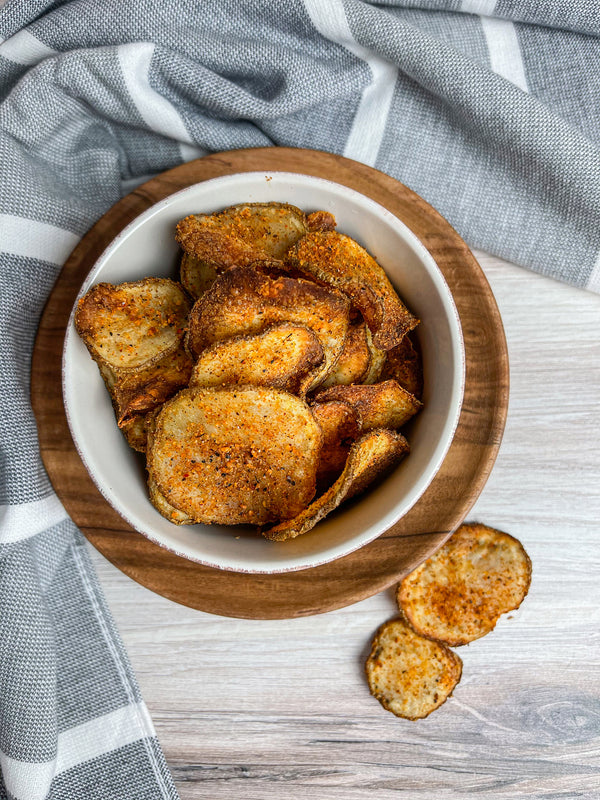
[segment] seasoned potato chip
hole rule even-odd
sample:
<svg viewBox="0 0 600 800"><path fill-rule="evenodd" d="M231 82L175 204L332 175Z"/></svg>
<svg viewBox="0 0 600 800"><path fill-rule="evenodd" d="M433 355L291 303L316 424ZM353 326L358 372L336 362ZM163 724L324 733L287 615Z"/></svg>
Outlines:
<svg viewBox="0 0 600 800"><path fill-rule="evenodd" d="M333 369L321 384L323 388L336 385L344 385L361 382L368 371L371 359L370 353L367 343L367 327L363 321L350 325L346 337L342 351Z"/></svg>
<svg viewBox="0 0 600 800"><path fill-rule="evenodd" d="M291 247L287 255L288 262L302 273L334 286L346 293L361 312L372 333L376 347L387 350L397 345L408 331L412 330L419 322L402 303L383 270L364 248L349 237L334 231L316 231L307 234Z"/></svg>
<svg viewBox="0 0 600 800"><path fill-rule="evenodd" d="M115 370L104 364L100 364L100 370L111 395L119 428L134 417L145 414L161 405L178 391L188 385L194 363L181 345L175 352L169 352L159 360L152 363L147 367L132 371Z"/></svg>
<svg viewBox="0 0 600 800"><path fill-rule="evenodd" d="M154 425L154 420L161 407L158 407L143 415L137 415L132 417L121 425L120 428L130 446L134 449L145 454L147 453L148 446L148 442L151 438Z"/></svg>
<svg viewBox="0 0 600 800"><path fill-rule="evenodd" d="M213 283L217 275L215 268L210 264L184 252L181 259L180 268L180 279L182 284L192 298L196 299L202 295Z"/></svg>
<svg viewBox="0 0 600 800"><path fill-rule="evenodd" d="M148 481L149 499L160 514L171 522L178 525L194 524L194 519L183 512L170 505L164 496L160 491L154 479L149 474Z"/></svg>
<svg viewBox="0 0 600 800"><path fill-rule="evenodd" d="M118 285L98 284L80 300L76 314L76 327L97 362L102 377L111 396L118 424L132 448L144 453L146 444L145 415L188 384L193 363L183 348L182 339L186 324L189 304L180 286L172 281L163 279L147 279L142 281Z"/></svg>
<svg viewBox="0 0 600 800"><path fill-rule="evenodd" d="M180 285L168 279L148 278L143 280L116 285L105 283L97 284L79 300L75 318L75 326L94 359L116 369L130 370L149 365L178 348L185 332L189 303Z"/></svg>
<svg viewBox="0 0 600 800"><path fill-rule="evenodd" d="M460 680L462 672L462 660L445 645L420 636L403 619L394 619L383 624L374 638L371 651L365 666L367 678L371 693L387 710L399 717L411 720L424 718L446 701Z"/></svg>
<svg viewBox="0 0 600 800"><path fill-rule="evenodd" d="M367 325L366 328L366 333L367 345L370 357L368 369L361 382L368 385L376 383L380 380L381 374L386 361L387 352L375 346L371 333Z"/></svg>
<svg viewBox="0 0 600 800"><path fill-rule="evenodd" d="M132 449L142 453L146 453L147 441L146 415L136 415L131 417L119 426L128 443Z"/></svg>
<svg viewBox="0 0 600 800"><path fill-rule="evenodd" d="M422 404L393 380L389 380L379 384L369 385L335 386L318 392L315 396L315 401L322 402L334 400L342 400L351 404L358 412L361 420L363 431L381 427L395 429L399 428L421 409Z"/></svg>
<svg viewBox="0 0 600 800"><path fill-rule="evenodd" d="M351 447L343 472L333 486L297 515L263 531L265 537L274 541L284 541L296 537L309 531L320 521L344 501L360 493L371 483L394 467L409 450L409 444L403 436L392 431L380 429L370 431L359 438Z"/></svg>
<svg viewBox="0 0 600 800"><path fill-rule="evenodd" d="M335 226L335 219L326 212L316 212L308 217L299 209L292 205L277 203L252 203L236 205L213 215L190 215L177 224L176 239L184 250L200 262L220 272L234 266L245 266L275 259L281 260L290 246L311 229L328 229Z"/></svg>
<svg viewBox="0 0 600 800"><path fill-rule="evenodd" d="M309 231L317 231L319 230L326 231L334 230L336 226L336 220L333 214L326 211L320 210L308 214L306 217L306 224Z"/></svg>
<svg viewBox="0 0 600 800"><path fill-rule="evenodd" d="M249 384L257 386L270 386L294 393L303 393L312 381L311 371L323 361L323 349L316 334L308 328L288 323L280 323L256 335L237 337L218 342L201 352L192 374L190 386L212 386L238 384Z"/></svg>
<svg viewBox="0 0 600 800"><path fill-rule="evenodd" d="M510 535L479 524L461 526L440 550L404 579L398 588L397 597L400 608L412 626L418 633L454 646L462 645L481 637L491 631L502 614L519 606L528 592L531 578L531 562L520 542Z"/></svg>
<svg viewBox="0 0 600 800"><path fill-rule="evenodd" d="M260 524L295 515L311 501L315 490L317 464L321 447L322 433L307 405L297 397L279 390L246 386L233 389L213 388L185 389L163 406L156 416L153 431L148 444L148 471L167 503L198 522L228 524Z"/></svg>
<svg viewBox="0 0 600 800"><path fill-rule="evenodd" d="M423 392L423 375L421 357L414 347L409 337L405 336L400 344L387 352L381 375L382 380L393 379L408 392L420 400Z"/></svg>
<svg viewBox="0 0 600 800"><path fill-rule="evenodd" d="M286 322L304 326L314 331L323 349L324 356L322 364L314 373L310 389L317 385L333 368L342 350L349 323L349 303L346 297L335 289L322 287L308 281L286 277L273 278L249 268L233 267L220 275L213 285L195 304L189 318L188 348L196 358L210 344L239 335L261 332L273 323Z"/></svg>
<svg viewBox="0 0 600 800"><path fill-rule="evenodd" d="M351 444L358 436L360 432L360 422L357 412L349 403L342 401L333 401L324 403L317 403L311 406L311 410L323 433L323 445L317 471L317 490L323 490L329 487L339 476L344 468Z"/></svg>

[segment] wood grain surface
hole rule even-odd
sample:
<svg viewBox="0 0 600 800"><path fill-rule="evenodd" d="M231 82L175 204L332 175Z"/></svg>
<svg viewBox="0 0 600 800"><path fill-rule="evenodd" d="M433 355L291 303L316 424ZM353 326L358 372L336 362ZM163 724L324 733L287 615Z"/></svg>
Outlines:
<svg viewBox="0 0 600 800"><path fill-rule="evenodd" d="M406 187L375 169L341 157L316 151L268 148L230 152L211 156L175 168L142 185L112 208L86 235L69 258L53 290L41 320L32 363L32 400L38 424L41 454L54 487L70 515L94 546L129 576L171 600L213 613L249 618L281 618L319 613L361 600L391 585L432 553L463 520L487 480L502 437L508 400L508 367L505 338L499 313L487 280L464 242L438 213ZM218 175L252 171L294 171L326 178L348 186L376 200L397 215L418 236L432 254L450 286L461 318L466 352L465 397L457 431L445 461L428 490L408 514L377 540L340 560L313 569L271 576L226 572L199 565L168 552L135 532L99 494L73 446L63 408L61 392L61 357L64 332L76 294L98 256L121 229L146 208L180 188Z"/></svg>
<svg viewBox="0 0 600 800"><path fill-rule="evenodd" d="M507 335L511 367L511 400L504 439L494 470L469 517L508 531L523 542L534 563L531 590L518 612L504 617L490 635L457 650L464 662L463 678L450 700L423 722L397 720L369 695L363 674L363 662L375 629L396 613L391 588L348 608L301 619L250 621L217 617L174 604L134 583L94 551L94 559L110 606L130 656L182 800L420 800L598 800L600 794L600 454L597 420L600 397L600 298L477 253L499 303Z"/></svg>

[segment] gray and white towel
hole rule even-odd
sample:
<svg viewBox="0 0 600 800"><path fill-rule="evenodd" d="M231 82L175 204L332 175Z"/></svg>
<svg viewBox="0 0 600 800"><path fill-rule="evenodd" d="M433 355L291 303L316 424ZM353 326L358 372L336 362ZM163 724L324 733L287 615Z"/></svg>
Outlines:
<svg viewBox="0 0 600 800"><path fill-rule="evenodd" d="M83 538L68 519L41 466L29 396L30 357L40 311L67 254L96 219L142 178L214 150L270 145L298 146L336 152L372 165L404 182L434 205L472 245L574 285L600 291L600 17L592 2L539 3L534 0L278 0L201 0L177 4L143 0L0 0L0 538L0 797L22 800L138 800L155 800L177 796L147 712L90 563Z"/></svg>

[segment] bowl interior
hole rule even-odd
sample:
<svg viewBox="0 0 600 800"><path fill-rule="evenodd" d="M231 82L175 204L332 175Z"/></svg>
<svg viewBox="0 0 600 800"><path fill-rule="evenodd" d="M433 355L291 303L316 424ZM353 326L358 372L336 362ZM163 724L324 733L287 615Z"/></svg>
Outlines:
<svg viewBox="0 0 600 800"><path fill-rule="evenodd" d="M417 330L423 358L424 380L424 408L407 429L412 451L388 478L366 494L332 514L309 533L288 542L276 543L263 539L249 528L212 525L175 526L159 515L148 500L143 456L130 449L115 423L110 399L96 366L74 329L72 313L65 340L63 359L63 394L68 421L77 449L99 490L130 525L157 543L185 557L217 568L241 571L271 573L307 568L339 558L378 537L411 508L434 478L451 442L461 409L464 381L464 352L459 318L449 289L430 254L409 229L381 205L346 187L310 176L276 173L244 173L206 181L178 192L144 212L119 235L98 260L81 289L79 297L98 281L117 283L153 276L177 278L178 248L172 235L177 221L188 214L210 212L241 202L288 202L308 212L322 208L335 214L339 230L355 239L377 259L410 309L422 320Z"/></svg>

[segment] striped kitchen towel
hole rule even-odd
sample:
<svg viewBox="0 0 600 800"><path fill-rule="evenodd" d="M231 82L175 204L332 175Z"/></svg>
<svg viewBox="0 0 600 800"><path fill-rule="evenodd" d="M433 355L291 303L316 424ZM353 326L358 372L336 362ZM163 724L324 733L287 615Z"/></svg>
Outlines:
<svg viewBox="0 0 600 800"><path fill-rule="evenodd" d="M600 17L592 2L538 3L528 0L225 0L167 3L147 0L0 0L0 447L0 797L15 799L155 800L177 796L146 709L91 566L85 544L52 491L40 461L29 397L29 365L36 327L45 299L68 253L95 220L141 179L210 151L271 144L330 150L372 165L404 182L434 205L471 244L553 277L600 292L600 113Z"/></svg>

